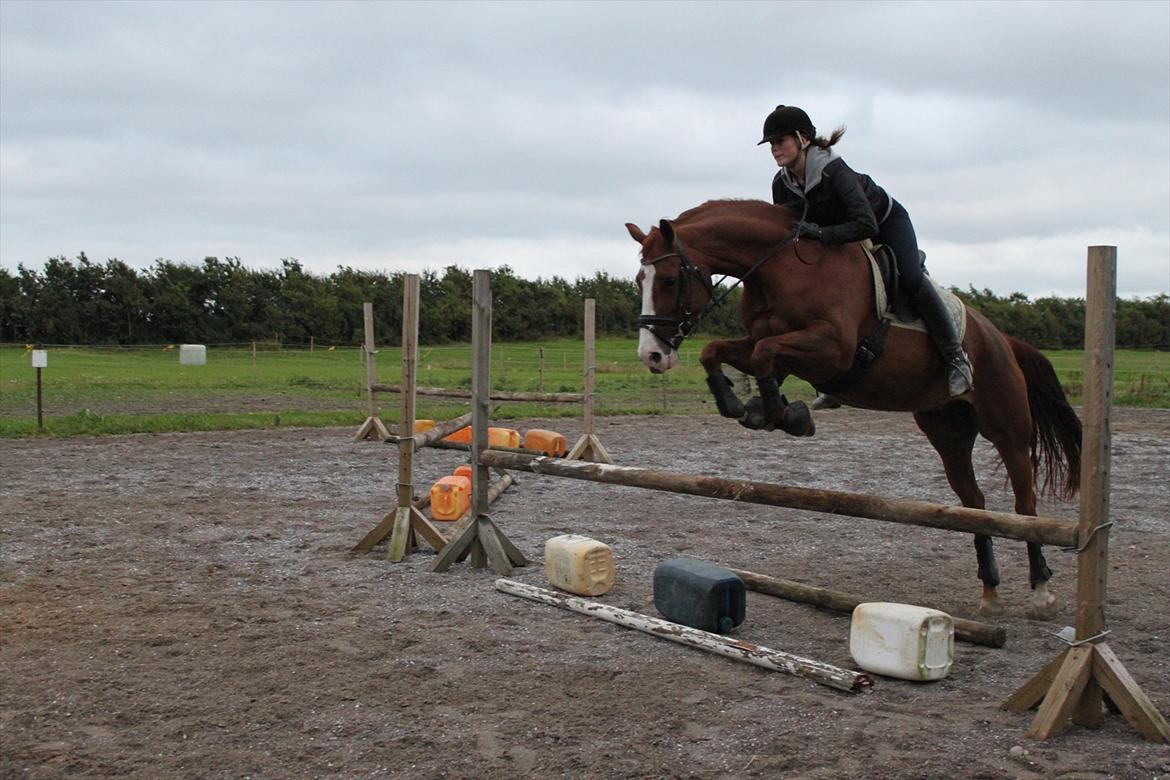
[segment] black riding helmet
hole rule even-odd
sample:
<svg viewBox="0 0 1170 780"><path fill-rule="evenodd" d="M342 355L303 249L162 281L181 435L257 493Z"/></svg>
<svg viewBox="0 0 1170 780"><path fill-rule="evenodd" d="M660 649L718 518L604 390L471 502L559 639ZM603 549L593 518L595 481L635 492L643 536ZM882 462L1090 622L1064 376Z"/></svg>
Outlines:
<svg viewBox="0 0 1170 780"><path fill-rule="evenodd" d="M807 114L800 107L780 105L767 116L763 126L763 139L756 145L761 145L791 134L799 132L809 139L814 138L816 134L815 128Z"/></svg>

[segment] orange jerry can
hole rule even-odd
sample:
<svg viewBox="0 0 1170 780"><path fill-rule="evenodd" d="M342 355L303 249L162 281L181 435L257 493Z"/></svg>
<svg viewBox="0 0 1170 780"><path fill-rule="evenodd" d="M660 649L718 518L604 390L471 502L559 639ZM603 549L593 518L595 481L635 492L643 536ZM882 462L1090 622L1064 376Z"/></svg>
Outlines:
<svg viewBox="0 0 1170 780"><path fill-rule="evenodd" d="M462 476L470 480L472 477L473 470L471 464L464 464L457 467L453 472L453 476Z"/></svg>
<svg viewBox="0 0 1170 780"><path fill-rule="evenodd" d="M472 430L470 425L469 425L454 432L443 439L444 441L467 444L471 444Z"/></svg>
<svg viewBox="0 0 1170 780"><path fill-rule="evenodd" d="M512 429L493 427L489 427L488 432L488 447L506 447L515 449L520 447L521 440L519 431Z"/></svg>
<svg viewBox="0 0 1170 780"><path fill-rule="evenodd" d="M470 507L471 480L467 477L451 475L440 478L430 489L432 518L437 521L455 521Z"/></svg>
<svg viewBox="0 0 1170 780"><path fill-rule="evenodd" d="M555 431L540 429L532 429L525 433L523 448L529 450L538 451L548 456L555 457L562 457L567 453L565 437Z"/></svg>

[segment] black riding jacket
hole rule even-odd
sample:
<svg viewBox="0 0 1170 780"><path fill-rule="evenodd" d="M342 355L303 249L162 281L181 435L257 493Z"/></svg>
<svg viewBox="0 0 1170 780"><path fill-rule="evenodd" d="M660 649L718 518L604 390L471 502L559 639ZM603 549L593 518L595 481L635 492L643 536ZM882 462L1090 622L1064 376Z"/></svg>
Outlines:
<svg viewBox="0 0 1170 780"><path fill-rule="evenodd" d="M808 209L805 221L815 223L822 228L823 242L832 245L877 238L880 224L889 216L894 200L867 175L855 172L839 157L829 150L814 146L809 148L806 159L804 189L799 185L786 168L781 168L772 182L773 203L794 208L799 212L804 208L804 199L808 200Z"/></svg>

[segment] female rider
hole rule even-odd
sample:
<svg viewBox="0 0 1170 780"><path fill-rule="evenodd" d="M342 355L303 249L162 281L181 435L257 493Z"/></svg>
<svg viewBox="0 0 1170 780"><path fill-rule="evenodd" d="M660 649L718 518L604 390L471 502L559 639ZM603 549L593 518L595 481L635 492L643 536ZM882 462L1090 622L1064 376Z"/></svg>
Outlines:
<svg viewBox="0 0 1170 780"><path fill-rule="evenodd" d="M890 247L895 255L902 287L907 290L944 360L950 396L959 396L971 390L973 381L971 365L963 349L954 322L933 284L924 278L925 268L919 254L915 232L907 211L867 175L854 172L832 148L844 134L844 127L836 129L828 139L816 136L816 129L805 112L797 107L780 105L765 119L761 144L769 143L773 157L780 168L772 183L773 203L802 209L807 201L806 221L801 223L800 234L833 245L870 239Z"/></svg>

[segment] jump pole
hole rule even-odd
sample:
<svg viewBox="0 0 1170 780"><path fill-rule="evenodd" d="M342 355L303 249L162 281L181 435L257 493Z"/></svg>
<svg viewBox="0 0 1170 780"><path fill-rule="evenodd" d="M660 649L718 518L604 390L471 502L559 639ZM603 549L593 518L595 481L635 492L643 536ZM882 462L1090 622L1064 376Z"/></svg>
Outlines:
<svg viewBox="0 0 1170 780"><path fill-rule="evenodd" d="M1093 246L1088 248L1082 450L1079 521L1077 527L1077 602L1075 638L1069 647L1008 699L1003 708L1021 712L1040 706L1026 734L1040 741L1062 733L1071 722L1095 729L1103 723L1102 707L1106 696L1141 736L1151 742L1170 743L1170 725L1104 641L1108 633L1105 616L1110 518L1109 497L1111 457L1110 415L1112 400L1115 330L1117 252L1115 246Z"/></svg>
<svg viewBox="0 0 1170 780"><path fill-rule="evenodd" d="M495 390L488 393L489 400L502 401L521 401L547 403L583 403L583 434L565 457L570 460L590 460L596 462L612 463L612 459L594 431L596 356L595 298L584 300L584 348L583 393L556 393ZM371 368L368 389L371 418L376 419L375 393L384 392L401 394L407 391L403 384L377 383L375 374ZM472 401L473 393L466 390L415 386L412 392L417 396L450 398ZM372 424L368 418L353 440L357 441L370 436L369 425L382 425L380 420ZM372 351L372 308L367 314L368 351ZM378 440L388 440L393 437L387 432Z"/></svg>

